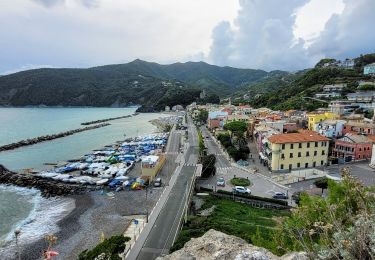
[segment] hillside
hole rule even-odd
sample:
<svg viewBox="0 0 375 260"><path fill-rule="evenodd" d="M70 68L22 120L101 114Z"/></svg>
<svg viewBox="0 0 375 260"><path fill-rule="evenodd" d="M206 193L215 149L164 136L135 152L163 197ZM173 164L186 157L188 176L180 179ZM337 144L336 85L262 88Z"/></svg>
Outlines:
<svg viewBox="0 0 375 260"><path fill-rule="evenodd" d="M242 86L269 76L267 72L260 70L240 69L215 66L200 62L177 63L169 65L164 65L138 60L126 64L109 65L83 69L37 69L20 72L0 77L0 105L11 106L43 105L50 106L124 106L138 104L142 105L142 111L151 111L163 109L167 105L172 106L178 104L186 105L194 101L205 101L198 99L200 90L205 88L209 96L206 101L219 101L215 94L222 97L237 91Z"/></svg>

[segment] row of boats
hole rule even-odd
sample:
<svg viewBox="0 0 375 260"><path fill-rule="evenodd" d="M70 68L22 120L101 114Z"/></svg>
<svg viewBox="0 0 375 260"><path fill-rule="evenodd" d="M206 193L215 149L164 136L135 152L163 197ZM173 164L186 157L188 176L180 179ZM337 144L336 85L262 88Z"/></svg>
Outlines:
<svg viewBox="0 0 375 260"><path fill-rule="evenodd" d="M95 185L107 185L114 183L118 186L131 186L135 183L143 185L145 181L140 178L135 179L126 176L136 163L150 155L156 155L164 151L168 138L168 133L157 133L128 139L124 141L104 148L100 150L96 150L89 154L87 154L78 160L43 172L37 173L40 177L68 183Z"/></svg>

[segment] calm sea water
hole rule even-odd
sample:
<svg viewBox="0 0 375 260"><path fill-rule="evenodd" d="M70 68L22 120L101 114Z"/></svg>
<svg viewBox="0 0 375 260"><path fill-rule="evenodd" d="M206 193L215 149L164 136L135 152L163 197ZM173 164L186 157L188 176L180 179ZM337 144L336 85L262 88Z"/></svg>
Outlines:
<svg viewBox="0 0 375 260"><path fill-rule="evenodd" d="M138 115L134 117L110 121L110 126L82 132L74 135L13 150L0 153L0 163L12 170L18 170L28 168L42 169L46 162L57 162L77 158L91 151L125 138L154 132L158 130L148 121L158 118L162 114L148 113ZM15 244L13 232L16 228L21 228L25 240L29 241L54 230L56 221L63 215L67 213L67 209L74 207L74 201L59 199L54 201L41 198L39 191L9 186L0 186L0 256ZM132 114L137 108L0 108L0 145L11 143L24 139L79 128L81 123L89 121Z"/></svg>

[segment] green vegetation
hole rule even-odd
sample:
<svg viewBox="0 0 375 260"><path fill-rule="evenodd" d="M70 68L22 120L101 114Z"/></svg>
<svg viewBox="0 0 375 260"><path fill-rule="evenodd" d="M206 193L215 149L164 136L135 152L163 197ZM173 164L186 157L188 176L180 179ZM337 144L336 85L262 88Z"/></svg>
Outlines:
<svg viewBox="0 0 375 260"><path fill-rule="evenodd" d="M236 197L248 198L249 199L258 201L267 202L284 206L288 206L288 202L284 200L282 200L271 198L261 197L248 194L244 193L244 194L239 193L235 195L237 196ZM217 194L218 193L229 195L233 195L233 192L222 190L217 190Z"/></svg>
<svg viewBox="0 0 375 260"><path fill-rule="evenodd" d="M207 122L208 116L208 111L204 109L199 109L199 112L196 118L195 119L196 122L201 124L205 124Z"/></svg>
<svg viewBox="0 0 375 260"><path fill-rule="evenodd" d="M216 174L216 169L215 165L216 159L215 155L211 154L203 156L202 161L202 178L207 178Z"/></svg>
<svg viewBox="0 0 375 260"><path fill-rule="evenodd" d="M315 66L315 68L322 68L324 64L329 63L337 62L336 61L336 59L328 58L323 58L325 59L321 59Z"/></svg>
<svg viewBox="0 0 375 260"><path fill-rule="evenodd" d="M185 105L195 101L199 103L209 102L214 103L220 102L218 96L228 95L236 91L241 84L253 82L268 75L266 71L213 66L202 62L177 63L169 65L162 65L138 60L125 64L111 65L82 69L38 69L25 71L0 77L0 105L12 105L19 106L43 104L49 106L63 105L68 106L123 106L139 104L143 106L140 111L148 111L163 110L165 106L172 106L178 104ZM202 89L206 89L207 97L202 100L198 98Z"/></svg>
<svg viewBox="0 0 375 260"><path fill-rule="evenodd" d="M244 137L247 129L247 123L239 121L235 121L224 125L224 129L231 131L231 135L228 133L223 134L219 134L217 138L226 149L230 157L236 161L241 160L246 160L250 152L249 147L248 149L247 142Z"/></svg>
<svg viewBox="0 0 375 260"><path fill-rule="evenodd" d="M319 179L315 181L314 180L314 184L317 188L321 188L322 190L322 195L325 188L326 190L328 187L328 178L326 177L323 178Z"/></svg>
<svg viewBox="0 0 375 260"><path fill-rule="evenodd" d="M247 187L245 186L250 186L251 184L250 180L249 180L245 178L243 178L235 177L230 180L230 181L232 185L237 186L242 186Z"/></svg>
<svg viewBox="0 0 375 260"><path fill-rule="evenodd" d="M93 260L97 257L102 254L105 254L105 257L102 259L116 260L120 260L121 258L117 255L124 252L125 248L125 243L131 239L129 237L125 237L122 235L116 235L118 236L113 236L108 239L106 239L101 243L91 250L84 250L84 251L80 253L78 259L81 260Z"/></svg>
<svg viewBox="0 0 375 260"><path fill-rule="evenodd" d="M365 84L363 85L359 87L358 86L358 90L367 91L371 91L375 90L375 84Z"/></svg>
<svg viewBox="0 0 375 260"><path fill-rule="evenodd" d="M375 255L375 229L374 225L375 217L375 205L374 188L364 188L361 183L350 176L348 170L344 169L342 173L344 179L340 184L330 180L328 182L328 197L326 198L302 194L299 207L292 212L291 216L286 218L280 225L278 234L275 237L278 245L286 252L291 250L296 251L302 250L308 253L311 259L374 259Z"/></svg>
<svg viewBox="0 0 375 260"><path fill-rule="evenodd" d="M187 223L179 234L175 243L172 248L172 252L179 249L188 241L192 238L201 236L210 229L214 229L225 233L231 235L237 236L252 244L270 249L274 253L279 254L279 250L273 240L276 230L277 223L276 218L289 215L289 211L281 210L273 210L252 208L244 204L225 199L218 198L213 196L207 196L203 207L205 209L215 206L214 212L209 216L205 217L197 216L190 216Z"/></svg>

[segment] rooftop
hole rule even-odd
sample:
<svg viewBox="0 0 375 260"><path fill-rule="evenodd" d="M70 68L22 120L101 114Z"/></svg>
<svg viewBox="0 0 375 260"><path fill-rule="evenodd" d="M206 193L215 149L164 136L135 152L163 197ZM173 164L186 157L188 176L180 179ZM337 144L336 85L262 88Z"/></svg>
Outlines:
<svg viewBox="0 0 375 260"><path fill-rule="evenodd" d="M287 143L293 143L310 142L325 141L329 141L329 139L324 136L321 135L314 131L306 131L308 130L297 133L290 133L273 135L267 139L272 143L282 144Z"/></svg>

